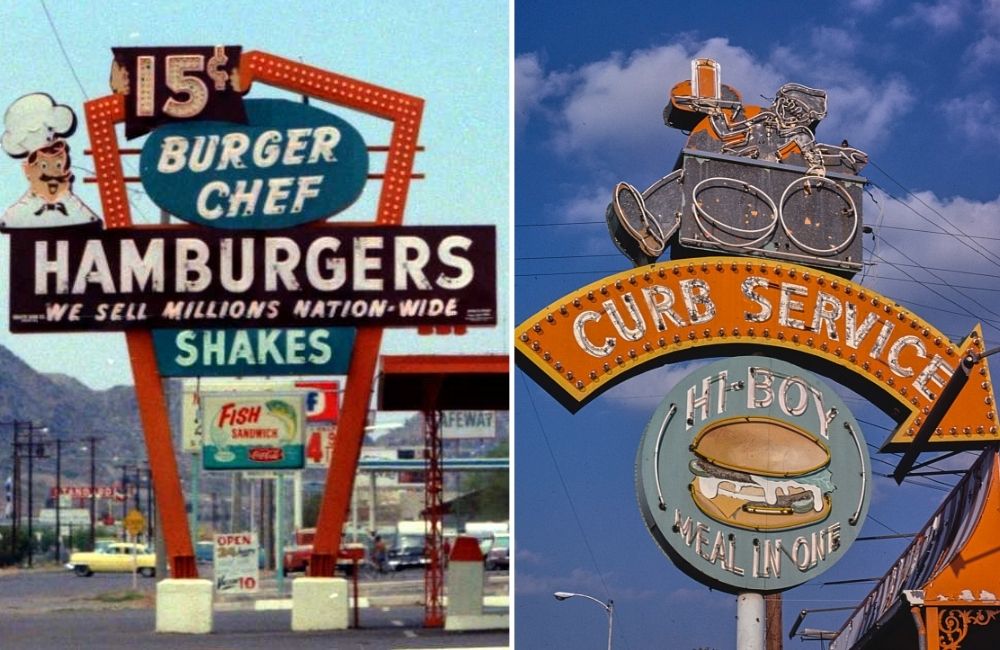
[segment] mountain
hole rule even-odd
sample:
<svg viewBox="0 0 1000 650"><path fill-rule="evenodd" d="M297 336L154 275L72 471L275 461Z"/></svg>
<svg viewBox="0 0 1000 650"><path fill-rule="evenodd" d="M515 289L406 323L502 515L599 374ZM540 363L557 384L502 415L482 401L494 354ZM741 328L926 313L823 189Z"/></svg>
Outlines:
<svg viewBox="0 0 1000 650"><path fill-rule="evenodd" d="M122 463L134 463L146 456L134 390L131 386L119 386L104 390L92 390L74 378L61 374L46 374L37 372L8 349L0 344L0 422L8 423L0 431L0 459L9 454L14 420L34 422L39 439L63 439L63 465L66 476L89 474L89 452L80 450L86 437L97 436L97 463L100 475L112 472L116 459ZM41 459L39 469L45 473L50 462ZM40 427L48 428L47 433L39 432Z"/></svg>
<svg viewBox="0 0 1000 650"><path fill-rule="evenodd" d="M52 441L58 438L64 440L62 462L63 478L72 484L89 483L90 452L82 449L90 436L98 436L95 464L98 485L120 481L121 464L138 465L147 455L133 386L118 386L104 390L93 390L69 375L39 373L4 346L0 345L0 470L0 481L8 474L11 466L11 440L14 420L35 422L36 427L49 429L46 435L36 431L36 436ZM383 447L422 448L424 443L423 423L418 414L399 414L403 426L378 435L377 440L367 435L365 444ZM509 434L509 413L503 412L497 414L497 434L495 439L445 441L445 457L486 455L490 449L507 439ZM176 379L165 382L172 426L181 476L190 476L192 455L181 452L179 438L181 381ZM204 489L227 492L229 476L224 473L207 473L202 479ZM48 458L36 461L35 470L40 476L54 475L54 453L50 444L47 450ZM320 479L322 472L314 469L310 475Z"/></svg>

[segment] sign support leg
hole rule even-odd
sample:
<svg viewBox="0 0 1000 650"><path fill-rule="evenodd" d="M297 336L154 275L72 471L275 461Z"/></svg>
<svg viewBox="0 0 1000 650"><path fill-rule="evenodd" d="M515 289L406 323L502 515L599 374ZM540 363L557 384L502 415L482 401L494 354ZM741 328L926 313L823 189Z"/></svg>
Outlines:
<svg viewBox="0 0 1000 650"><path fill-rule="evenodd" d="M274 497L276 505L275 507L274 530L274 551L277 583L277 587L279 595L284 594L285 581L284 560L284 520L283 513L285 504L284 493L284 477L280 472L275 480L275 493Z"/></svg>
<svg viewBox="0 0 1000 650"><path fill-rule="evenodd" d="M151 332L147 331L126 332L126 337L131 361L139 409L155 491L162 520L166 549L170 564L171 577L179 579L198 577L191 539L186 522L184 499L169 426L168 412L156 363Z"/></svg>
<svg viewBox="0 0 1000 650"><path fill-rule="evenodd" d="M336 566L336 556L340 546L343 523L348 513L364 432L382 337L382 328L359 328L349 369L342 414L324 489L324 494L319 513L312 557L309 568L310 577L333 577Z"/></svg>
<svg viewBox="0 0 1000 650"><path fill-rule="evenodd" d="M763 594L755 592L742 592L737 597L737 636L736 647L740 650L764 650L765 632L765 606Z"/></svg>

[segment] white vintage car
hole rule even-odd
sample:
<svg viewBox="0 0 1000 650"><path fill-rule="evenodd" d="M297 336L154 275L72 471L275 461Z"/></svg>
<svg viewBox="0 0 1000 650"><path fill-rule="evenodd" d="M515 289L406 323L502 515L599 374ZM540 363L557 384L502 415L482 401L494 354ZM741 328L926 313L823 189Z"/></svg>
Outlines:
<svg viewBox="0 0 1000 650"><path fill-rule="evenodd" d="M95 572L120 572L129 573L133 571L133 565L139 573L147 578L155 576L156 557L155 553L150 552L146 545L120 542L114 542L91 552L78 552L72 553L65 567L81 577L89 577Z"/></svg>

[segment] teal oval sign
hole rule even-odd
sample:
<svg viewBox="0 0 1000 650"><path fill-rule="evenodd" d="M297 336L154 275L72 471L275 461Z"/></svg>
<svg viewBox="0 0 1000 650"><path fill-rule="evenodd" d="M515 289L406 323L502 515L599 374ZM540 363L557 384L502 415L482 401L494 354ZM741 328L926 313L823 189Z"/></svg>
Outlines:
<svg viewBox="0 0 1000 650"><path fill-rule="evenodd" d="M857 536L867 515L871 491L871 466L861 428L840 396L819 378L801 368L776 359L754 356L726 358L692 372L667 393L643 434L637 458L636 483L642 517L655 540L679 568L706 585L726 591L782 591L818 576L842 558Z"/></svg>
<svg viewBox="0 0 1000 650"><path fill-rule="evenodd" d="M140 176L147 194L159 207L185 221L215 228L268 230L287 228L322 219L343 211L358 199L367 180L369 165L367 147L360 133L344 120L308 104L276 99L245 100L248 125L214 121L198 121L167 125L150 134L140 154Z"/></svg>

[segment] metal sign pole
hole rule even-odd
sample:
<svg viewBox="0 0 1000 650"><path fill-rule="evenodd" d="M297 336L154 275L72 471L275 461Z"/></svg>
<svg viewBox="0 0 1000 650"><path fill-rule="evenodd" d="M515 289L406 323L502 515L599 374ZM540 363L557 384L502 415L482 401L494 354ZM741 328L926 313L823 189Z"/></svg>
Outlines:
<svg viewBox="0 0 1000 650"><path fill-rule="evenodd" d="M277 587L279 595L284 593L285 578L284 561L284 536L283 532L284 522L283 512L285 507L284 490L284 475L279 473L275 480L275 489L274 493L275 509L273 540L277 583Z"/></svg>
<svg viewBox="0 0 1000 650"><path fill-rule="evenodd" d="M737 595L737 638L736 649L741 650L765 650L765 606L763 594L756 592L744 592Z"/></svg>

